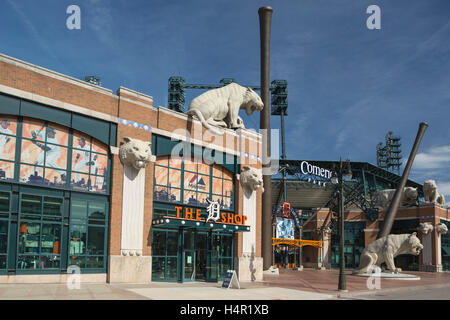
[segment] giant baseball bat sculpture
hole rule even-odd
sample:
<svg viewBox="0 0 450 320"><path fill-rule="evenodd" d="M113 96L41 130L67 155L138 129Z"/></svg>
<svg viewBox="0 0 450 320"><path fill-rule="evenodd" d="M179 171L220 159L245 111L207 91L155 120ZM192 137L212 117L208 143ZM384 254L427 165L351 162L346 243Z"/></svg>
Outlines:
<svg viewBox="0 0 450 320"><path fill-rule="evenodd" d="M418 132L412 149L406 165L404 170L402 176L400 183L395 191L393 199L390 204L384 220L383 228L378 235L378 239L379 238L389 235L400 203L405 185L416 154L426 129L427 129L428 125L426 122L422 122L419 126Z"/></svg>
<svg viewBox="0 0 450 320"><path fill-rule="evenodd" d="M260 127L262 135L262 158L264 191L262 195L262 244L263 270L268 270L272 264L272 208L271 185L271 152L270 129L270 102L269 98L270 72L270 43L271 19L273 10L270 6L262 7L258 10L260 26L260 41L261 45L260 49L261 57L260 61L261 65L261 98L264 104L264 108L260 114Z"/></svg>

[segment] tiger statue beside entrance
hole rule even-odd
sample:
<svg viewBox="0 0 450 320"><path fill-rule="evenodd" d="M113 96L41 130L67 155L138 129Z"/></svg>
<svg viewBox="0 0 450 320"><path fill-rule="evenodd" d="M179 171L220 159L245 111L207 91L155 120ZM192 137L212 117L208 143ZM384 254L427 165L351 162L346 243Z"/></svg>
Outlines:
<svg viewBox="0 0 450 320"><path fill-rule="evenodd" d="M391 234L376 240L368 245L363 251L360 257L359 269L352 272L355 274L361 274L366 273L371 270L373 265L380 267L382 263L386 263L388 269L395 273L401 272L401 269L395 267L394 258L399 255L406 254L419 255L423 247L416 235L416 232L409 234Z"/></svg>

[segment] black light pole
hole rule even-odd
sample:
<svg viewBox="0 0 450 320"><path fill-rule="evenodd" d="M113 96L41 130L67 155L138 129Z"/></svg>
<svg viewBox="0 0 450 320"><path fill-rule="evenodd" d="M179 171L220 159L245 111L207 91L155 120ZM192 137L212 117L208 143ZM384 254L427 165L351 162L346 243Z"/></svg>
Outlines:
<svg viewBox="0 0 450 320"><path fill-rule="evenodd" d="M332 184L339 184L339 206L338 219L340 239L339 270L339 276L338 291L347 291L346 288L345 262L344 251L345 240L344 237L344 175L347 179L351 179L351 174L352 176L349 159L347 162L345 170L341 159L340 158L339 167L337 173L337 178L335 173L333 169L333 175L331 178Z"/></svg>

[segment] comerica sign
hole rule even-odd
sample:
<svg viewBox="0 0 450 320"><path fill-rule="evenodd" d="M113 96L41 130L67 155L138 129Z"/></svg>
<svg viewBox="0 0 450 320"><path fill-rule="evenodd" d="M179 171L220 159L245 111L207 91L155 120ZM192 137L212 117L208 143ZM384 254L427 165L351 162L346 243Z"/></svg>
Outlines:
<svg viewBox="0 0 450 320"><path fill-rule="evenodd" d="M306 161L302 161L300 165L300 168L303 174L309 174L318 176L330 179L332 175L332 173L330 170L319 167L311 164Z"/></svg>

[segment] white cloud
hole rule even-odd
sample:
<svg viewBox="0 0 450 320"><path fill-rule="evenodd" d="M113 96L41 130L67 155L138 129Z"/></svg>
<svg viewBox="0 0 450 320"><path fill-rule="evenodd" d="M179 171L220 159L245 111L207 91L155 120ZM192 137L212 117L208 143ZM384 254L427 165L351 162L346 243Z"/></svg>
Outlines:
<svg viewBox="0 0 450 320"><path fill-rule="evenodd" d="M450 196L450 181L448 182L441 182L437 183L438 188L438 192L447 196Z"/></svg>
<svg viewBox="0 0 450 320"><path fill-rule="evenodd" d="M426 170L435 169L450 169L450 145L448 146L436 146L431 148L424 152L418 153L415 158L413 166L414 169L419 170L428 169Z"/></svg>

